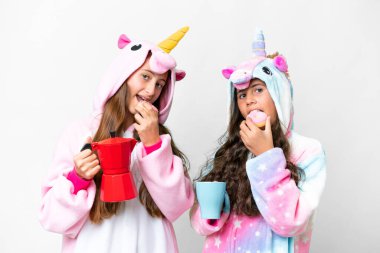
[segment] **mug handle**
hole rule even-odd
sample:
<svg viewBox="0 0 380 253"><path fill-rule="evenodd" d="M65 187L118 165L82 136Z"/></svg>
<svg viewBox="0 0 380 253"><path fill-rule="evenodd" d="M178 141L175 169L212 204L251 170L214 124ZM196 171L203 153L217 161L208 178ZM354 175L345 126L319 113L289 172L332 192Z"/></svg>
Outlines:
<svg viewBox="0 0 380 253"><path fill-rule="evenodd" d="M222 211L225 213L228 213L226 214L230 213L230 200L228 195L226 191L225 193L224 200L224 206Z"/></svg>
<svg viewBox="0 0 380 253"><path fill-rule="evenodd" d="M88 143L84 144L84 145L81 149L80 151L82 152L83 151L86 149L88 149L92 150L92 148L91 143Z"/></svg>

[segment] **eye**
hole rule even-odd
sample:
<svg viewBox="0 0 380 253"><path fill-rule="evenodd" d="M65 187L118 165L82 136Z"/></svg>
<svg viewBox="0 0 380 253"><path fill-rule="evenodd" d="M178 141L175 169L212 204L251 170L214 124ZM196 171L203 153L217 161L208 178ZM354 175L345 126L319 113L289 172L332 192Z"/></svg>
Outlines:
<svg viewBox="0 0 380 253"><path fill-rule="evenodd" d="M262 93L264 89L260 87L257 87L255 90L255 92L260 93Z"/></svg>
<svg viewBox="0 0 380 253"><path fill-rule="evenodd" d="M142 78L145 80L149 80L150 78L150 76L146 74L142 74Z"/></svg>
<svg viewBox="0 0 380 253"><path fill-rule="evenodd" d="M164 87L165 83L161 82L163 83L158 83L160 82L156 83L156 87L160 89L162 89Z"/></svg>
<svg viewBox="0 0 380 253"><path fill-rule="evenodd" d="M271 70L267 67L266 66L262 68L263 72L267 74L268 75L272 75L272 74Z"/></svg>
<svg viewBox="0 0 380 253"><path fill-rule="evenodd" d="M246 94L244 93L240 93L239 95L238 93L238 98L241 99L245 98L246 96Z"/></svg>
<svg viewBox="0 0 380 253"><path fill-rule="evenodd" d="M131 47L131 49L132 51L136 51L140 49L142 46L141 44L137 44L139 45L135 45Z"/></svg>

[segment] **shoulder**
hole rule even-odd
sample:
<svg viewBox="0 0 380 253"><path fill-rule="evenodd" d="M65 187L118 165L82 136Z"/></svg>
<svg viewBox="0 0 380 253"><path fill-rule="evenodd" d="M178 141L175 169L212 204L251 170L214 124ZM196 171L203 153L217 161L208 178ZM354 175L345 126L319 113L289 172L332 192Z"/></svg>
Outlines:
<svg viewBox="0 0 380 253"><path fill-rule="evenodd" d="M310 158L320 156L324 156L324 150L321 143L317 140L313 138L303 136L297 133L293 132L292 133L292 134L290 138L289 137L289 141L291 148L291 158L292 162L297 164L305 161L309 159Z"/></svg>
<svg viewBox="0 0 380 253"><path fill-rule="evenodd" d="M65 144L69 148L77 151L79 149L79 151L87 136L93 137L96 132L98 125L98 120L93 117L90 116L80 120L76 120L67 125L64 129L60 136L58 144Z"/></svg>

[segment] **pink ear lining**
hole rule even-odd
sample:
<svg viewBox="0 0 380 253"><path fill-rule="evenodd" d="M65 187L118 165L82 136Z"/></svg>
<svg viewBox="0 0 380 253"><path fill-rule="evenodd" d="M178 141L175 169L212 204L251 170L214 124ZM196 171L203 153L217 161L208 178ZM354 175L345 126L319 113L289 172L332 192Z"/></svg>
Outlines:
<svg viewBox="0 0 380 253"><path fill-rule="evenodd" d="M123 34L119 36L118 45L119 48L122 49L132 41L124 34Z"/></svg>
<svg viewBox="0 0 380 253"><path fill-rule="evenodd" d="M222 72L223 76L227 79L229 79L232 73L235 71L236 67L229 67L222 70Z"/></svg>
<svg viewBox="0 0 380 253"><path fill-rule="evenodd" d="M175 74L176 76L176 81L180 81L181 80L186 76L186 72L182 70L177 70Z"/></svg>
<svg viewBox="0 0 380 253"><path fill-rule="evenodd" d="M288 71L288 67L285 57L281 55L277 56L273 59L273 62L277 69L278 69L282 72L284 72L284 73Z"/></svg>

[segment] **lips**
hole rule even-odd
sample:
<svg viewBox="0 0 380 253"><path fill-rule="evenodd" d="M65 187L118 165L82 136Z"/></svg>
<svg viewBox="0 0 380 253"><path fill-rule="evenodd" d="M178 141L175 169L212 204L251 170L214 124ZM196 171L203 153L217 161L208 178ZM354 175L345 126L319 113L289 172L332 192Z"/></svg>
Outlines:
<svg viewBox="0 0 380 253"><path fill-rule="evenodd" d="M136 97L138 101L138 102L143 101L145 100L141 97L142 96L136 95Z"/></svg>
<svg viewBox="0 0 380 253"><path fill-rule="evenodd" d="M146 98L139 95L136 95L136 97L139 103L141 101L145 101L149 103L150 103L149 99Z"/></svg>

